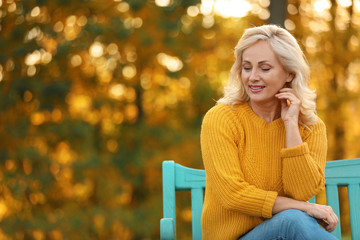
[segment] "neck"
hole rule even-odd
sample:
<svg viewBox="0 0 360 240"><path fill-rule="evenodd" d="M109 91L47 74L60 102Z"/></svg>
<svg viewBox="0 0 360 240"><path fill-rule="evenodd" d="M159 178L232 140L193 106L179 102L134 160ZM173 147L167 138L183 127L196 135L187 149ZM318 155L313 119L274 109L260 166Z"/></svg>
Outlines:
<svg viewBox="0 0 360 240"><path fill-rule="evenodd" d="M279 100L274 101L274 102L261 103L255 103L250 100L249 99L248 103L251 108L256 115L263 119L268 123L269 123L281 117L281 105Z"/></svg>

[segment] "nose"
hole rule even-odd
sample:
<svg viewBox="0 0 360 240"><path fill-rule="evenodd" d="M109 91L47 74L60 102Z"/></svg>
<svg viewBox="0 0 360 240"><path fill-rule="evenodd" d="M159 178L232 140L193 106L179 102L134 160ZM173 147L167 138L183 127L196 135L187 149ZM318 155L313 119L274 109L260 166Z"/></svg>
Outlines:
<svg viewBox="0 0 360 240"><path fill-rule="evenodd" d="M249 78L250 81L255 81L259 80L259 76L258 71L256 68L253 68L251 71Z"/></svg>

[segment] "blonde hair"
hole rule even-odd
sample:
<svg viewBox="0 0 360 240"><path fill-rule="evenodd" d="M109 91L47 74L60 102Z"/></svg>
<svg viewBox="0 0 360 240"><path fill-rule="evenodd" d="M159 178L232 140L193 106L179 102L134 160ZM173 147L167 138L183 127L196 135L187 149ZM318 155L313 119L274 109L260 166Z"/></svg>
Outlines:
<svg viewBox="0 0 360 240"><path fill-rule="evenodd" d="M248 101L249 97L246 92L241 80L242 60L242 55L243 51L258 41L263 40L268 42L284 67L287 72L294 74L294 77L289 87L293 89L296 95L301 101L300 113L299 118L299 123L306 126L312 125L317 122L316 107L316 95L314 91L310 90L308 86L310 79L310 68L306 58L296 40L289 32L282 28L274 25L264 25L262 26L250 28L246 30L235 47L235 61L231 69L228 84L224 89L224 96L216 102L231 105L240 104Z"/></svg>

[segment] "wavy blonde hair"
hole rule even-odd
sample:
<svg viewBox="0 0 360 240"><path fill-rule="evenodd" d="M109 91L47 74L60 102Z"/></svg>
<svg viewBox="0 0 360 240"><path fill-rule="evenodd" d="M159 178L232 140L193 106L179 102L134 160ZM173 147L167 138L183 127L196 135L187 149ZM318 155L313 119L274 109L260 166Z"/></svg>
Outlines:
<svg viewBox="0 0 360 240"><path fill-rule="evenodd" d="M294 74L294 77L289 86L293 89L297 97L301 100L301 104L299 118L299 123L306 126L312 125L317 122L316 105L315 101L316 97L315 91L310 90L308 86L310 79L310 68L306 58L295 38L287 31L280 27L273 25L264 25L262 26L250 28L246 30L235 47L235 61L231 69L228 84L224 89L224 96L216 102L231 105L240 104L248 101L249 97L246 92L241 80L242 62L242 57L243 51L258 41L263 40L268 42L278 57L284 68L288 72Z"/></svg>

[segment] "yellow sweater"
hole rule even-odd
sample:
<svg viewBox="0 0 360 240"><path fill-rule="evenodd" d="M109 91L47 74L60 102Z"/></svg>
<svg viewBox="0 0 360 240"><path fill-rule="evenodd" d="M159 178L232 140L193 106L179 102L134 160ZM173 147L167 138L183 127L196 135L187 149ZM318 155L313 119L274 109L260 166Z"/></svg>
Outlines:
<svg viewBox="0 0 360 240"><path fill-rule="evenodd" d="M286 142L286 136L284 124L281 118L269 123L256 115L247 103L232 107L222 104L217 105L208 111L203 120L201 135L201 147L204 164L206 171L206 187L202 219L203 239L226 240L236 239L264 221L264 218L272 218L272 207L277 196L285 196L306 201L319 192L324 186L324 172L327 148L326 130L324 123L320 120L308 128L298 126L304 144L291 148L285 148Z"/></svg>

